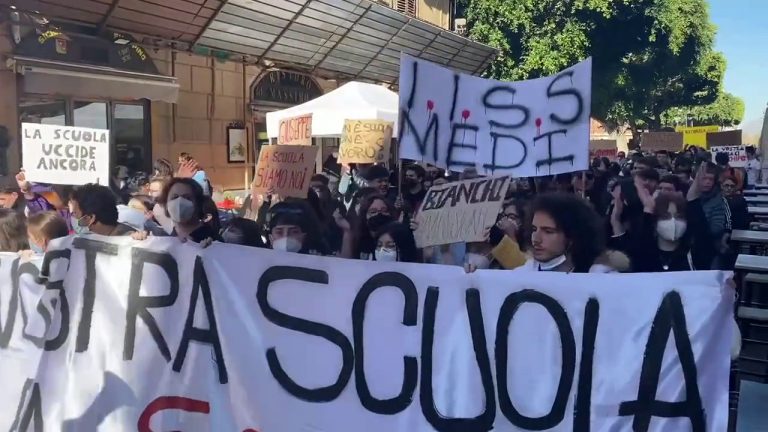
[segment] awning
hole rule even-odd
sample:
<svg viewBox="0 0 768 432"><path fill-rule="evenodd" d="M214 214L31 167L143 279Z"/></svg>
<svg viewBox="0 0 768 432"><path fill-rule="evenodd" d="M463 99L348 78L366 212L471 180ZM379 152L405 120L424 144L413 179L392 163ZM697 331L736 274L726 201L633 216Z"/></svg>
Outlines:
<svg viewBox="0 0 768 432"><path fill-rule="evenodd" d="M396 83L399 75L400 53L404 52L469 74L478 74L486 68L496 54L494 49L428 23L402 14L388 7L366 0L228 0L198 40L199 45L255 56L257 61L266 60L276 63L298 65L301 69L358 79Z"/></svg>
<svg viewBox="0 0 768 432"><path fill-rule="evenodd" d="M142 43L188 50L199 47L239 54L248 63L271 67L297 70L328 78L348 80L362 80L397 83L401 51L475 76L485 70L497 53L494 49L413 17L407 16L388 7L369 0L46 0L0 0L0 4L15 5L19 10L36 11L54 20L60 19L102 29L127 32L142 37Z"/></svg>
<svg viewBox="0 0 768 432"><path fill-rule="evenodd" d="M53 94L89 98L105 98L121 100L132 100L145 99L175 103L178 97L179 86L175 78L159 75L130 72L112 68L52 61L16 56L9 60L16 72L23 75L22 85L25 92L36 94Z"/></svg>

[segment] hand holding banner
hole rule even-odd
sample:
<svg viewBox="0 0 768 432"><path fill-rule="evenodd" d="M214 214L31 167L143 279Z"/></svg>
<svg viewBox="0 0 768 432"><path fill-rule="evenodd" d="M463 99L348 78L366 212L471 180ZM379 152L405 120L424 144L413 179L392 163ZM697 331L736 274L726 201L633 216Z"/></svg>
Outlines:
<svg viewBox="0 0 768 432"><path fill-rule="evenodd" d="M339 151L338 163L342 164L359 163L364 163L369 164L386 162L389 158L393 124L390 122L378 120L345 120Z"/></svg>

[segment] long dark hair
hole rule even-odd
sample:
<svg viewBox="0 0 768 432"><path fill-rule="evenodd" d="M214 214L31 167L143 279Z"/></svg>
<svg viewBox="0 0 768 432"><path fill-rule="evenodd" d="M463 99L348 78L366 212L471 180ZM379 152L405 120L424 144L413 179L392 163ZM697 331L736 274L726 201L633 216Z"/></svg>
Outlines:
<svg viewBox="0 0 768 432"><path fill-rule="evenodd" d="M394 217L395 210L391 203L386 198L379 194L369 196L362 201L359 214L356 218L353 229L355 234L355 257L359 257L361 253L372 253L376 246L374 238L368 225L367 216L367 212L373 203L380 200L386 204L390 214Z"/></svg>
<svg viewBox="0 0 768 432"><path fill-rule="evenodd" d="M397 247L398 257L398 261L401 262L415 263L419 261L419 251L416 245L413 233L408 226L399 222L393 222L386 225L376 233L375 238L376 242L382 236L389 233Z"/></svg>
<svg viewBox="0 0 768 432"><path fill-rule="evenodd" d="M590 204L585 200L572 194L562 193L550 193L538 196L533 203L529 216L531 220L536 213L541 212L545 213L553 219L556 225L565 235L567 243L567 250L574 266L574 272L587 273L598 257L605 252L605 238L599 216ZM527 226L531 227L530 221Z"/></svg>

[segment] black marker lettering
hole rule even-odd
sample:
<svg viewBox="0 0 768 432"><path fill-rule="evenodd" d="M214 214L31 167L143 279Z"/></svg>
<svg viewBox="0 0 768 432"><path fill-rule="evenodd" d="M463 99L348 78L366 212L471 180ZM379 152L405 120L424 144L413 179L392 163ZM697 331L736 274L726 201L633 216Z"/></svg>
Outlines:
<svg viewBox="0 0 768 432"><path fill-rule="evenodd" d="M572 87L562 90L552 91L555 84L565 78L573 78L574 72L572 71L567 71L561 73L554 78L547 88L547 98L553 98L566 96L575 98L576 108L572 117L564 118L554 113L550 114L550 119L555 122L561 125L571 125L579 121L583 113L584 107L583 97L578 90Z"/></svg>
<svg viewBox="0 0 768 432"><path fill-rule="evenodd" d="M114 256L118 254L118 246L113 244L85 238L81 237L75 237L72 243L72 247L76 249L83 249L85 253L85 262L86 272L82 297L82 311L76 341L76 352L83 352L87 350L90 338L90 332L96 292L96 260L97 254L104 254Z"/></svg>

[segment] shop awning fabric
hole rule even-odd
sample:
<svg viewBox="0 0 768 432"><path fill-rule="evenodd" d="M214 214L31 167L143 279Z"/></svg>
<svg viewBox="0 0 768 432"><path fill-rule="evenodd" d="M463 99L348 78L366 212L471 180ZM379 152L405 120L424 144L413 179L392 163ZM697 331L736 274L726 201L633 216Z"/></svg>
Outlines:
<svg viewBox="0 0 768 432"><path fill-rule="evenodd" d="M305 103L284 110L267 113L267 133L270 138L276 138L279 133L279 124L281 120L301 115L312 114L312 135L318 137L339 137L342 133L345 119L358 119L362 120L375 119L389 121L394 123L393 137L397 137L398 117L398 94L378 85L359 82L350 82L337 89Z"/></svg>
<svg viewBox="0 0 768 432"><path fill-rule="evenodd" d="M43 60L16 56L9 61L16 71L24 76L23 82L24 92L33 94L74 95L82 97L121 99L145 99L173 103L177 100L179 88L175 78L166 76L124 71L112 68Z"/></svg>
<svg viewBox="0 0 768 432"><path fill-rule="evenodd" d="M277 67L286 67L313 73L331 78L364 80L395 83L398 77L400 53L404 52L469 74L480 74L489 64L495 55L494 49L368 0L176 0L172 1L148 0L0 0L0 4L13 4L20 9L32 9L52 19L61 18L89 24L100 28L146 35L145 41L154 36L183 48L205 47L246 56L248 62Z"/></svg>

